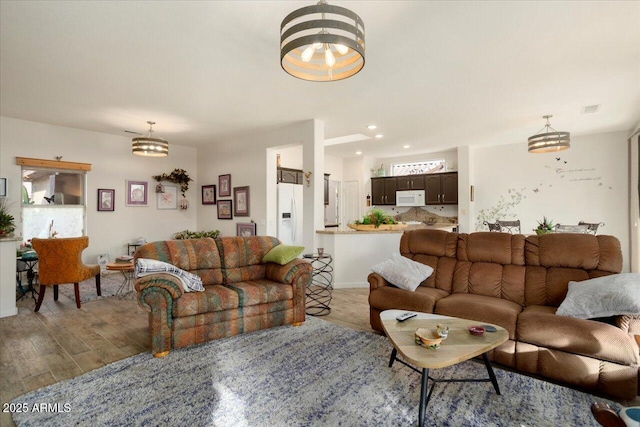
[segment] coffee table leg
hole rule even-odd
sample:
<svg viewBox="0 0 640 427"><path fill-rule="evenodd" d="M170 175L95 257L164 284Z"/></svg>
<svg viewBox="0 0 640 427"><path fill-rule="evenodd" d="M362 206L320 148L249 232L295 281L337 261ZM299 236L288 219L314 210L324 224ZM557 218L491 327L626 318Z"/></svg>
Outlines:
<svg viewBox="0 0 640 427"><path fill-rule="evenodd" d="M424 425L426 409L427 397L428 375L429 370L427 368L423 368L422 370L421 389L419 409L419 427L423 427Z"/></svg>
<svg viewBox="0 0 640 427"><path fill-rule="evenodd" d="M390 359L388 367L392 367L393 364L396 358L397 354L397 350L394 348L393 348Z"/></svg>
<svg viewBox="0 0 640 427"><path fill-rule="evenodd" d="M499 395L501 394L500 392L498 383L490 362L486 353L483 353L482 356L487 369L488 374L496 392L498 396Z"/></svg>

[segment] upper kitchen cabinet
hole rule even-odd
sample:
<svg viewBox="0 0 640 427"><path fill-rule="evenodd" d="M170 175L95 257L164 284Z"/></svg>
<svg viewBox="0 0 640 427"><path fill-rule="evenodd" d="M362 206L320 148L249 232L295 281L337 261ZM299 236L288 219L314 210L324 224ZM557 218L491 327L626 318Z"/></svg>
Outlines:
<svg viewBox="0 0 640 427"><path fill-rule="evenodd" d="M397 191L404 190L420 190L425 189L425 181L423 175L408 175L406 176L400 176L396 177L397 183Z"/></svg>
<svg viewBox="0 0 640 427"><path fill-rule="evenodd" d="M458 204L458 179L457 172L452 172L450 173L442 173L429 175L425 176L425 187L426 193L425 197L427 205L452 204Z"/></svg>
<svg viewBox="0 0 640 427"><path fill-rule="evenodd" d="M371 178L372 196L372 205L396 205L396 198L397 182L395 177L391 177L389 178Z"/></svg>

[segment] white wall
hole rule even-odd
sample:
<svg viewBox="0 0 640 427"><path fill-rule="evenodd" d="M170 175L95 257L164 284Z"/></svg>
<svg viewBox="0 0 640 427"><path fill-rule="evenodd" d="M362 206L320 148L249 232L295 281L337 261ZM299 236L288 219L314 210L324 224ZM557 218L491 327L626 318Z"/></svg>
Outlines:
<svg viewBox="0 0 640 427"><path fill-rule="evenodd" d="M576 224L580 221L606 223L597 233L616 236L621 242L624 260L624 271L629 271L629 236L628 131L595 135L572 137L571 149L556 153L529 154L524 143L484 147L476 147L473 151L473 176L471 182L475 184L474 221L476 231L486 229L482 224L483 220L510 219L520 219L523 234L532 233L539 220L546 216L556 223Z"/></svg>
<svg viewBox="0 0 640 427"><path fill-rule="evenodd" d="M63 156L63 161L79 162L92 164L92 169L87 175L87 234L91 240L89 246L83 253L84 262L96 263L96 255L107 252L112 260L126 252L128 243L139 237L144 237L149 241L169 239L174 232L186 229L194 230L196 226L196 216L200 192L197 178L196 149L170 144L170 155L165 158L151 158L136 156L131 153L131 138L104 134L8 118L0 116L0 176L7 177L9 182L8 195L16 218L20 218L21 186L21 167L15 164L15 156L53 160L58 156ZM170 172L176 168L185 169L193 180L186 195L191 207L186 210L157 210L154 188L156 183L152 176ZM148 207L125 207L125 183L126 179L149 181ZM99 189L115 189L115 210L111 212L97 212L97 190Z"/></svg>

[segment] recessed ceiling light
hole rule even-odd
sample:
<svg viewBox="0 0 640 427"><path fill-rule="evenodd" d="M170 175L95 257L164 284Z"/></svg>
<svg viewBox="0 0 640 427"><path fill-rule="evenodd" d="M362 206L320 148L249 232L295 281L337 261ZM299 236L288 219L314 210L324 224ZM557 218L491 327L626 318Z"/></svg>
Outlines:
<svg viewBox="0 0 640 427"><path fill-rule="evenodd" d="M383 135L381 134L376 134L375 137L376 138L378 139L383 138Z"/></svg>
<svg viewBox="0 0 640 427"><path fill-rule="evenodd" d="M407 145L403 145L403 148L407 149L411 147L410 145L406 144Z"/></svg>
<svg viewBox="0 0 640 427"><path fill-rule="evenodd" d="M371 124L366 127L370 130L373 130L377 128L377 125L373 124Z"/></svg>
<svg viewBox="0 0 640 427"><path fill-rule="evenodd" d="M357 155L361 155L362 153L362 151L356 151L355 155L356 154Z"/></svg>

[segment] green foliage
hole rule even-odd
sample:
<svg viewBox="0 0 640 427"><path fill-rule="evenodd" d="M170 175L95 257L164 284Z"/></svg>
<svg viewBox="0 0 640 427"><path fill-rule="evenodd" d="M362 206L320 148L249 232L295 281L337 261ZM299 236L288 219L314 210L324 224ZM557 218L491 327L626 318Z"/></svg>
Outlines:
<svg viewBox="0 0 640 427"><path fill-rule="evenodd" d="M538 224L537 230L549 231L553 231L555 226L554 227L553 221L546 218L546 216L543 216L543 221L538 221L539 226Z"/></svg>
<svg viewBox="0 0 640 427"><path fill-rule="evenodd" d="M383 224L397 224L397 222L382 209L373 208L368 212L364 216L361 221L355 221L355 224L362 225L368 225L373 224L377 228Z"/></svg>
<svg viewBox="0 0 640 427"><path fill-rule="evenodd" d="M154 179L159 182L164 181L168 181L180 184L182 196L185 197L185 193L189 187L189 182L192 181L188 174L185 170L181 169L174 169L169 175L165 174L153 176Z"/></svg>
<svg viewBox="0 0 640 427"><path fill-rule="evenodd" d="M221 232L219 230L205 231L198 232L194 232L187 230L186 230L175 233L173 236L174 239L190 239L210 237L211 238L217 238Z"/></svg>
<svg viewBox="0 0 640 427"><path fill-rule="evenodd" d="M0 233L3 234L10 235L15 229L15 219L9 212L9 205L5 198L0 198Z"/></svg>

